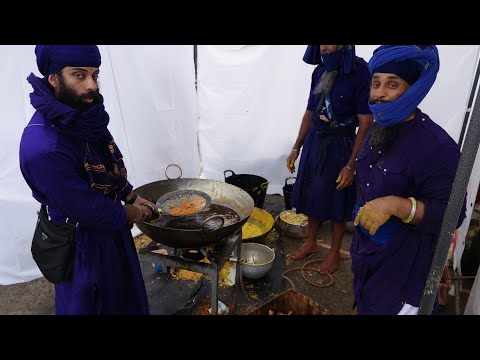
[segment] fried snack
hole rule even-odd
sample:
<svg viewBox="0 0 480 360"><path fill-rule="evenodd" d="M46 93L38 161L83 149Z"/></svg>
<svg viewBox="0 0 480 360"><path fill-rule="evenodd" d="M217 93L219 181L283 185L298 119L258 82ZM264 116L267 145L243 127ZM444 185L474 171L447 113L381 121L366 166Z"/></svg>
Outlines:
<svg viewBox="0 0 480 360"><path fill-rule="evenodd" d="M204 206L205 208L206 200L202 198L197 198L191 201L184 201L180 202L179 207L173 207L169 209L169 214L176 215L190 215L199 212Z"/></svg>

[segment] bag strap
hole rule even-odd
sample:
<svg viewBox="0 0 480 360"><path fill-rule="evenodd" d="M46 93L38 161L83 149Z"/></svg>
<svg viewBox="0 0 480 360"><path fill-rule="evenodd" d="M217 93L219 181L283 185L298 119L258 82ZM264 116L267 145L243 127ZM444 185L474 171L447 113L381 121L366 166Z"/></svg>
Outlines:
<svg viewBox="0 0 480 360"><path fill-rule="evenodd" d="M41 207L39 212L38 213L41 218L45 221L49 221L49 219L46 205L45 204L41 204ZM77 222L67 217L65 220L65 224L75 228L79 226L79 222Z"/></svg>

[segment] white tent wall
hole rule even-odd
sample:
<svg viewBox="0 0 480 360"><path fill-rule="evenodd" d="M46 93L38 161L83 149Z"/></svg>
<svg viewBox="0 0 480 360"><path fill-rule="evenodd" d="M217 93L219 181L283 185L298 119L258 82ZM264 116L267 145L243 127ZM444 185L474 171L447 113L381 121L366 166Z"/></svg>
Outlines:
<svg viewBox="0 0 480 360"><path fill-rule="evenodd" d="M119 149L128 149L131 163L128 169L134 173L132 183L139 186L152 181L165 179L164 168L173 162L182 168L183 177L194 177L198 175L200 167L197 139L198 122L197 99L195 88L195 74L193 52L193 45L151 46L106 46L111 68L108 80L112 82L111 93L102 90L105 98L114 101L115 109L119 111L119 118L123 120L115 123L119 131L125 131L127 141ZM175 177L179 175L173 170L168 176ZM101 87L105 75L101 73Z"/></svg>
<svg viewBox="0 0 480 360"><path fill-rule="evenodd" d="M0 107L2 111L2 118L0 124L0 141L1 145L0 156L1 167L0 174L0 222L1 226L0 243L0 284L4 285L23 281L35 278L41 275L33 260L30 251L31 240L36 219L35 213L38 208L36 201L32 198L31 193L20 172L18 156L20 139L23 130L33 113L28 96L31 88L26 79L29 73L36 68L36 64L32 46L0 46L1 61L0 66L0 78L4 81L4 85L0 89Z"/></svg>
<svg viewBox="0 0 480 360"><path fill-rule="evenodd" d="M259 175L270 181L268 193L281 193L285 178L290 176L285 164L287 156L295 140L308 98L311 74L314 67L301 61L306 47L302 45L231 45L227 46L198 46L199 140L204 176L211 179L224 180L224 170L232 170L238 174L242 173Z"/></svg>
<svg viewBox="0 0 480 360"><path fill-rule="evenodd" d="M102 45L100 49L102 56L100 80L101 91L105 98L106 109L110 116L109 128L123 154L129 174L129 180L135 187L149 182L165 179L163 170L169 163L176 163L182 167L184 177L193 177L199 174L199 158L197 142L197 99L195 89L195 74L193 56L193 45L165 46L112 46ZM0 45L0 75L6 85L0 91L0 106L2 113L0 132L1 147L0 158L2 165L0 172L0 224L2 231L0 238L0 286L31 280L42 276L31 257L30 248L38 206L20 172L18 154L21 135L34 111L30 104L29 95L32 90L26 79L30 71L40 76L36 64L33 45Z"/></svg>

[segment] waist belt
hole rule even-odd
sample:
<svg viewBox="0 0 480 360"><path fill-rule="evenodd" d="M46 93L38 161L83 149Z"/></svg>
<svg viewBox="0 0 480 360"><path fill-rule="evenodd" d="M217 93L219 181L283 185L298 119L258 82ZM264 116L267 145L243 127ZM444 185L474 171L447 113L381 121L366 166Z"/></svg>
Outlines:
<svg viewBox="0 0 480 360"><path fill-rule="evenodd" d="M355 127L340 127L320 126L316 126L315 122L313 122L313 128L318 135L322 137L320 144L317 172L318 175L322 175L323 171L324 164L328 154L328 146L332 144L345 143L346 147L349 141L353 147L353 139L355 135Z"/></svg>

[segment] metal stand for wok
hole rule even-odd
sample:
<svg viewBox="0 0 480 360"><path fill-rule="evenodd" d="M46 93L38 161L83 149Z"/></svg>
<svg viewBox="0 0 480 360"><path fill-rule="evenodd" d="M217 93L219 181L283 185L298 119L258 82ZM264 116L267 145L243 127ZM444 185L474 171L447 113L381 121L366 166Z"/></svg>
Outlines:
<svg viewBox="0 0 480 360"><path fill-rule="evenodd" d="M210 262L210 264L183 258L180 255L182 249L174 249L174 255L166 255L154 253L150 251L157 249L157 245L148 246L140 250L139 253L146 261L162 265L165 272L168 267L178 269L178 268L205 274L211 276L211 314L218 314L218 273L223 267L226 261L236 261L236 269L235 284L239 284L240 270L240 263L242 235L241 229L223 241L215 245L213 251L207 252L205 248L198 249ZM230 256L235 250L234 257Z"/></svg>

